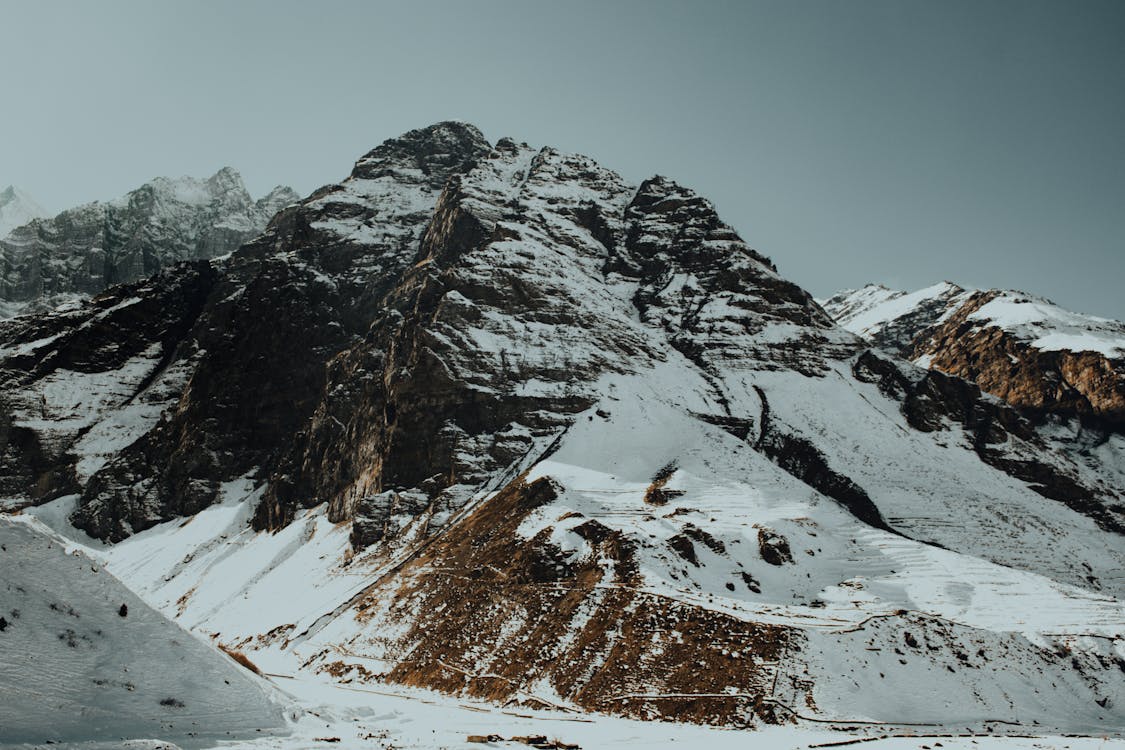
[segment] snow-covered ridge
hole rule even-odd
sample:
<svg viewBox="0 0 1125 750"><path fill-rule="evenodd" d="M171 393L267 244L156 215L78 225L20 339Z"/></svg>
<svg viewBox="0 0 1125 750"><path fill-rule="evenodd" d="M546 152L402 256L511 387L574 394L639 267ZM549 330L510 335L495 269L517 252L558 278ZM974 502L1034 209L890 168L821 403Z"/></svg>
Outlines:
<svg viewBox="0 0 1125 750"><path fill-rule="evenodd" d="M972 291L946 281L910 293L891 289L879 284L871 284L856 290L845 290L818 302L842 327L864 338L895 351L904 351L909 348L918 332L948 318L958 306L971 296Z"/></svg>
<svg viewBox="0 0 1125 750"><path fill-rule="evenodd" d="M819 302L840 325L856 334L905 354L928 327L939 325L949 319L970 300L979 300L983 294L988 300L966 318L982 328L996 327L1035 348L1044 351L1092 351L1113 359L1125 358L1125 323L1118 321L1069 311L1046 299L1013 290L982 290L967 289L947 281L909 293L873 284L854 290L844 290Z"/></svg>
<svg viewBox="0 0 1125 750"><path fill-rule="evenodd" d="M1000 292L967 317L982 327L997 326L1037 349L1047 351L1097 352L1111 359L1125 358L1125 322L1071 312L1045 299L1018 292Z"/></svg>

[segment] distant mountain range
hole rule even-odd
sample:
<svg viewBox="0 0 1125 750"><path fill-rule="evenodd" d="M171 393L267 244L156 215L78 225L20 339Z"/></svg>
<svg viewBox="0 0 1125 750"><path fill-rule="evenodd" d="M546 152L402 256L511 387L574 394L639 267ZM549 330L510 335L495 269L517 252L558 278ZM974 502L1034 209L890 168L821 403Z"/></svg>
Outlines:
<svg viewBox="0 0 1125 750"><path fill-rule="evenodd" d="M186 260L207 259L227 254L262 231L269 219L285 206L298 200L297 194L288 187L278 187L257 201L250 197L238 172L226 167L209 178L157 178L116 200L86 204L46 219L23 194L9 189L13 198L6 207L0 202L0 216L13 224L9 232L0 232L0 311L10 315L24 310L45 309L71 297L95 294L112 285L146 278L173 264Z"/></svg>

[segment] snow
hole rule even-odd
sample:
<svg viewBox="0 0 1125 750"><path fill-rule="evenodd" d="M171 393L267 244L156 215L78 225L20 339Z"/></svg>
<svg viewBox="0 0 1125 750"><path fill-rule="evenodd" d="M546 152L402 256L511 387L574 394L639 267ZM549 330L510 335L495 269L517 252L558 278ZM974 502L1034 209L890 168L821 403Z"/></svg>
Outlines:
<svg viewBox="0 0 1125 750"><path fill-rule="evenodd" d="M910 293L894 290L878 285L870 285L858 290L846 290L827 300L818 300L833 316L842 327L863 337L873 337L896 321L915 312L923 304L945 300L946 310L930 324L940 322L947 318L973 292L946 281Z"/></svg>
<svg viewBox="0 0 1125 750"><path fill-rule="evenodd" d="M81 372L59 369L42 378L31 388L21 394L23 401L22 408L12 412L14 424L46 431L74 431L92 426L104 415L125 404L158 363L161 345L157 342L142 353L128 360L119 369L101 372Z"/></svg>
<svg viewBox="0 0 1125 750"><path fill-rule="evenodd" d="M282 728L281 707L270 695L272 690L144 604L109 573L81 553L68 554L65 543L28 518L0 519L0 616L4 617L0 638L0 743L114 740L160 736L189 747L210 746L221 738L245 737Z"/></svg>
<svg viewBox="0 0 1125 750"><path fill-rule="evenodd" d="M1125 658L1125 549L1093 521L982 462L958 424L926 434L910 428L897 402L852 375L855 338L835 328L815 329L761 312L755 289L701 298L698 331L681 330L682 300L707 289L702 272L673 273L644 319L633 303L639 284L605 272L608 248L572 219L575 210L590 201L604 209L609 234L624 234L624 212L635 189L583 158L520 146L483 163L460 183L464 205L492 231L493 241L465 250L452 270L433 257L419 273L450 271L466 292L447 292L427 329L441 366L482 392L591 404L578 414L535 410L494 434L459 441L459 478L446 507L402 518L400 536L356 554L349 544L350 524L331 522L325 504L300 510L291 524L271 534L248 525L267 478L251 472L222 486L220 502L189 518L162 523L112 546L97 544L68 526L74 495L25 512L25 518L53 529L158 610L208 644L240 649L295 701L287 719L290 735L238 741L227 748L308 747L334 736L344 745L461 746L469 734L549 734L586 747L727 746L805 747L851 739L830 727L868 725L871 735L933 732L945 747L1028 747L1059 742L1094 748L1090 740L950 738L948 734L971 730L1121 733L1125 693L1114 659ZM329 658L382 673L402 659L390 646L412 623L383 596L360 612L356 603L419 557L431 534L465 519L523 471L528 481L549 477L559 497L521 520L518 535L545 540L572 562L591 561L596 547L573 530L591 518L622 535L636 555L640 592L739 620L782 627L801 648L765 668L776 678L767 699L800 717L800 726L748 732L509 708L367 681L356 668L335 679L316 668ZM157 359L152 350L117 373L55 373L33 393L41 402L18 417L45 429L88 429L75 446L81 479L151 426L171 399L132 396ZM352 179L308 204L314 228L336 241L410 255L439 194L416 169L397 167L374 179ZM873 529L834 500L783 470L755 447L767 416L773 428L810 441L828 466L864 488L893 531ZM968 292L943 284L909 295L877 287L865 290L853 323L860 332L910 313L919 304L960 298ZM1091 447L1086 465L1040 448L1035 455L1084 476L1111 476L1125 465L1125 442L1112 440ZM594 560L606 573L563 630L564 645L580 635L615 584L610 560ZM507 289L516 278L549 302L526 314L475 290ZM508 614L493 604L501 641L520 639L530 624L525 613ZM520 457L501 467L484 458L494 439L521 445ZM455 669L485 671L496 645L483 640ZM763 539L785 540L793 559L776 564L762 556ZM520 687L552 704L566 704L546 678ZM672 335L693 336L704 364L686 358L671 342ZM870 747L920 747L930 739L872 739ZM644 501L657 475L666 478L664 505ZM369 252L371 274L404 259ZM739 438L711 422L741 419L747 434ZM761 265L732 240L732 264ZM1060 426L1049 435L1053 445L1080 440ZM168 374L167 394L191 371ZM672 544L687 537L694 562ZM1001 310L1006 325L1033 325ZM623 631L609 625L607 652ZM310 263L306 273L334 284Z"/></svg>
<svg viewBox="0 0 1125 750"><path fill-rule="evenodd" d="M1125 323L1066 310L1047 300L1015 291L990 290L991 299L967 317L981 327L996 326L1043 351L1093 351L1110 358L1125 358ZM874 338L901 322L907 322L915 333L928 326L943 322L958 310L977 291L964 289L948 282L941 283L910 293L892 290L878 285L870 285L858 290L846 290L820 302L844 328L866 338ZM911 321L928 307L937 305L941 313ZM929 359L915 361L921 366L928 366Z"/></svg>
<svg viewBox="0 0 1125 750"><path fill-rule="evenodd" d="M748 747L762 747L780 750L801 750L855 740L855 736L818 728L768 727L753 731L722 729L674 723L648 722L605 716L526 709L504 709L494 705L419 691L373 689L360 686L332 686L305 678L273 678L278 687L292 694L306 711L290 724L293 736L224 743L231 750L282 750L317 746L316 737L339 737L341 747L428 748L524 748L528 746L510 738L540 735L591 750L609 749L644 750L657 747L710 748L717 750L744 750ZM939 744L950 750L1044 750L1048 748L1067 748L1071 750L1111 750L1125 746L1125 740L1096 737L1010 737L929 732L926 728L872 727L858 735L863 747L875 750L917 750ZM508 740L484 744L467 743L468 736L498 735Z"/></svg>

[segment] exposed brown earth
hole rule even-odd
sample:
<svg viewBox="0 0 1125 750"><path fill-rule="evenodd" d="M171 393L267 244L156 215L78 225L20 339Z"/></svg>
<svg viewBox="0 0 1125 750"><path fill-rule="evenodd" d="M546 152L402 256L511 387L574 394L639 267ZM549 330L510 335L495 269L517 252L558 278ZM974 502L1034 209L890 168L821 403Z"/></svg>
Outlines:
<svg viewBox="0 0 1125 750"><path fill-rule="evenodd" d="M516 530L529 513L554 501L557 492L549 478L526 483L521 478L431 544L396 577L396 584L370 591L357 616L410 623L409 630L386 647L401 656L384 677L392 681L503 702L551 703L526 691L529 685L545 682L568 706L645 718L659 718L724 725L747 725L785 720L769 700L775 664L786 648L796 648L799 638L788 628L751 623L635 589L639 582L631 541L592 519L574 529L594 548L593 554L572 562L548 541L549 530L524 540Z"/></svg>

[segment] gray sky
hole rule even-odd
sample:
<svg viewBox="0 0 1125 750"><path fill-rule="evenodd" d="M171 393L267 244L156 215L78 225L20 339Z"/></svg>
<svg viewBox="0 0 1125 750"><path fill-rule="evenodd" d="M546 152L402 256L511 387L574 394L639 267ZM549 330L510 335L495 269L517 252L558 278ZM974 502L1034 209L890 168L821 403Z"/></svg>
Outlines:
<svg viewBox="0 0 1125 750"><path fill-rule="evenodd" d="M706 195L751 244L774 259L782 273L819 295L872 280L910 289L947 279L968 285L1022 288L1083 312L1125 318L1125 2L839 0L518 2L282 2L67 2L0 0L0 186L17 183L51 210L122 194L156 175L209 174L225 163L240 169L255 196L282 182L304 193L346 175L354 159L387 137L445 118L472 121L493 141L501 136L588 154L634 181L662 172Z"/></svg>

